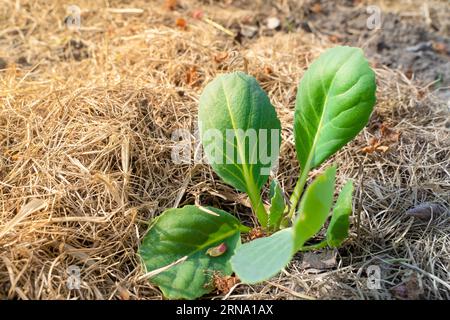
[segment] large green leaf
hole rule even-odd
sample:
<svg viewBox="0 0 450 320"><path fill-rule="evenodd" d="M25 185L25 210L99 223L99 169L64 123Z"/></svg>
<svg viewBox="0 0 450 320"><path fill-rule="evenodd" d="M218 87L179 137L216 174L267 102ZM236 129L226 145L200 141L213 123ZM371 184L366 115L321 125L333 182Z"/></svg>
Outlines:
<svg viewBox="0 0 450 320"><path fill-rule="evenodd" d="M349 224L349 217L352 211L352 201L353 185L352 181L348 181L342 189L339 195L335 205L330 223L327 230L326 238L327 242L330 247L337 247L341 245L344 240L348 237Z"/></svg>
<svg viewBox="0 0 450 320"><path fill-rule="evenodd" d="M242 282L251 284L260 282L269 279L275 275L284 267L289 263L294 253L293 240L293 233L291 227L277 232L269 237L264 238L260 238L244 244L237 249L235 254L231 260L233 270Z"/></svg>
<svg viewBox="0 0 450 320"><path fill-rule="evenodd" d="M269 211L269 219L268 224L270 228L274 229L278 229L284 212L285 206L285 201L282 190L279 185L279 183L275 180L273 180L270 185L270 191L271 205Z"/></svg>
<svg viewBox="0 0 450 320"><path fill-rule="evenodd" d="M272 166L278 157L280 141L280 122L266 94L260 87L254 78L241 72L235 72L218 76L206 86L200 98L198 115L200 135L206 156L214 171L227 183L248 194L261 224L266 228L268 219L259 194L262 186L267 180Z"/></svg>
<svg viewBox="0 0 450 320"><path fill-rule="evenodd" d="M173 263L184 257L188 259L150 278L149 281L158 286L166 297L170 299L194 299L210 292L213 288L211 283L213 274L217 272L223 275L229 275L233 272L229 261L235 249L240 243L240 231L245 229L236 218L224 211L209 207L203 210L195 206L186 206L182 208L166 210L150 228L139 250L139 254L143 260L148 272L160 269ZM224 243L226 247L225 253L213 257L208 250Z"/></svg>
<svg viewBox="0 0 450 320"><path fill-rule="evenodd" d="M329 215L333 200L335 182L336 168L334 165L324 170L326 171L317 177L306 190L301 200L297 217L293 225L296 251L301 250L304 243L318 232L326 221Z"/></svg>
<svg viewBox="0 0 450 320"><path fill-rule="evenodd" d="M365 58L361 49L352 47L340 46L328 50L312 63L300 82L296 99L294 126L297 155L302 169L307 171L319 165L357 135L367 123L375 103L375 75Z"/></svg>

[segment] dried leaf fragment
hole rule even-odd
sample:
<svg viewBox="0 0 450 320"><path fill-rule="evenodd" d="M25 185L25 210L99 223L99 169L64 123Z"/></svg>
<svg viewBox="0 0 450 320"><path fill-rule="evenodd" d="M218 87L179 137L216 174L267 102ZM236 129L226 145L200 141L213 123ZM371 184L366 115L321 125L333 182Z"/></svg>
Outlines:
<svg viewBox="0 0 450 320"><path fill-rule="evenodd" d="M446 46L445 43L441 42L433 42L432 45L434 51L440 54L446 55L448 51Z"/></svg>
<svg viewBox="0 0 450 320"><path fill-rule="evenodd" d="M370 145L365 147L361 149L362 152L367 153L381 152L384 153L388 151L389 149L389 147L387 146L383 146L379 143L381 142L373 142L375 143L370 143Z"/></svg>
<svg viewBox="0 0 450 320"><path fill-rule="evenodd" d="M264 68L264 72L266 75L270 75L273 74L273 71L269 66L265 66Z"/></svg>
<svg viewBox="0 0 450 320"><path fill-rule="evenodd" d="M226 252L227 250L227 245L224 243L222 243L218 245L218 246L210 248L207 250L206 254L212 256L212 257L216 257L220 256Z"/></svg>
<svg viewBox="0 0 450 320"><path fill-rule="evenodd" d="M336 251L332 250L330 251L328 250L320 253L310 252L305 252L303 256L301 267L304 269L316 269L321 270L330 269L336 266Z"/></svg>
<svg viewBox="0 0 450 320"><path fill-rule="evenodd" d="M195 19L201 20L203 18L204 14L204 13L201 9L197 9L192 12L192 17Z"/></svg>
<svg viewBox="0 0 450 320"><path fill-rule="evenodd" d="M249 235L249 239L252 240L259 238L261 238L265 236L265 234L262 229L261 227L255 227L250 231L248 235Z"/></svg>
<svg viewBox="0 0 450 320"><path fill-rule="evenodd" d="M185 30L187 26L187 21L183 18L177 18L175 22L176 26L183 30Z"/></svg>
<svg viewBox="0 0 450 320"><path fill-rule="evenodd" d="M214 274L213 279L213 283L218 292L222 294L226 294L230 292L230 291L236 284L240 282L239 278L235 276L221 276L218 274Z"/></svg>
<svg viewBox="0 0 450 320"><path fill-rule="evenodd" d="M117 287L117 296L119 300L130 300L131 295L129 291L126 288L119 284Z"/></svg>
<svg viewBox="0 0 450 320"><path fill-rule="evenodd" d="M382 123L379 130L378 136L374 137L369 140L369 145L361 149L361 152L368 153L380 152L383 153L387 152L389 150L389 146L398 142L400 137L400 132L393 129L386 125L387 124Z"/></svg>
<svg viewBox="0 0 450 320"><path fill-rule="evenodd" d="M186 73L186 83L191 86L195 84L195 83L198 79L198 77L197 70L195 66L191 67L190 67Z"/></svg>
<svg viewBox="0 0 450 320"><path fill-rule="evenodd" d="M437 217L443 214L447 211L445 207L441 205L436 203L427 202L418 205L406 211L407 215L418 219L425 220L429 220Z"/></svg>
<svg viewBox="0 0 450 320"><path fill-rule="evenodd" d="M164 7L168 10L172 11L175 10L177 4L177 0L165 0Z"/></svg>
<svg viewBox="0 0 450 320"><path fill-rule="evenodd" d="M337 35L331 35L327 38L333 43L338 43L344 40L343 39L341 36Z"/></svg>
<svg viewBox="0 0 450 320"><path fill-rule="evenodd" d="M317 14L321 12L322 11L322 7L320 3L315 3L311 8L311 10L312 12Z"/></svg>
<svg viewBox="0 0 450 320"><path fill-rule="evenodd" d="M400 132L393 129L384 123L382 123L380 128L380 132L382 139L385 143L395 143L399 141L400 136Z"/></svg>
<svg viewBox="0 0 450 320"><path fill-rule="evenodd" d="M392 288L391 290L395 298L402 300L416 300L420 299L420 298L423 293L423 287L419 277L415 274L412 274L408 279Z"/></svg>
<svg viewBox="0 0 450 320"><path fill-rule="evenodd" d="M226 52L220 52L214 56L214 60L216 63L220 63L227 59L228 57L228 53Z"/></svg>

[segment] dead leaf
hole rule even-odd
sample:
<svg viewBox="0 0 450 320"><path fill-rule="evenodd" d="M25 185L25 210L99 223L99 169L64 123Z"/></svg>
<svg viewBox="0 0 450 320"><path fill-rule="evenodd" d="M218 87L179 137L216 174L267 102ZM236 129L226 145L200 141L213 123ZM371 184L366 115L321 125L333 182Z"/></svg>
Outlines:
<svg viewBox="0 0 450 320"><path fill-rule="evenodd" d="M168 10L172 11L175 10L177 4L177 0L165 0L164 7Z"/></svg>
<svg viewBox="0 0 450 320"><path fill-rule="evenodd" d="M204 12L200 9L195 9L192 13L192 17L195 19L201 20L203 18L204 14Z"/></svg>
<svg viewBox="0 0 450 320"><path fill-rule="evenodd" d="M251 24L253 20L253 16L251 15L245 15L241 18L240 22L244 24Z"/></svg>
<svg viewBox="0 0 450 320"><path fill-rule="evenodd" d="M264 72L266 75L270 75L274 72L273 71L269 66L265 66L264 68Z"/></svg>
<svg viewBox="0 0 450 320"><path fill-rule="evenodd" d="M412 69L413 68L408 68L405 72L405 76L409 79L411 80L413 77L414 73Z"/></svg>
<svg viewBox="0 0 450 320"><path fill-rule="evenodd" d="M328 37L331 42L333 43L337 43L341 41L342 39L342 37L337 35L331 35Z"/></svg>
<svg viewBox="0 0 450 320"><path fill-rule="evenodd" d="M368 146L362 148L360 151L364 153L372 153L376 151L376 150L380 145L380 143L378 139L376 138L371 138L369 141L369 142Z"/></svg>
<svg viewBox="0 0 450 320"><path fill-rule="evenodd" d="M402 283L392 288L391 290L395 298L402 300L419 300L421 295L423 294L423 288L419 279L416 273L414 273L407 279Z"/></svg>
<svg viewBox="0 0 450 320"><path fill-rule="evenodd" d="M187 21L183 18L177 18L175 22L176 26L183 30L185 30L187 26Z"/></svg>
<svg viewBox="0 0 450 320"><path fill-rule="evenodd" d="M311 10L312 12L317 14L321 12L322 11L322 7L320 3L315 3L311 8Z"/></svg>
<svg viewBox="0 0 450 320"><path fill-rule="evenodd" d="M195 84L195 83L198 79L198 77L197 70L195 66L191 67L190 67L186 73L186 83L191 86Z"/></svg>
<svg viewBox="0 0 450 320"><path fill-rule="evenodd" d="M393 143L397 143L399 140L400 136L400 132L393 129L384 123L382 123L380 128L380 132L382 139L384 142Z"/></svg>
<svg viewBox="0 0 450 320"><path fill-rule="evenodd" d="M119 299L122 300L130 300L130 293L126 288L119 284L117 288L118 296Z"/></svg>
<svg viewBox="0 0 450 320"><path fill-rule="evenodd" d="M360 151L366 153L370 153L379 152L384 153L388 151L390 147L390 145L394 144L398 142L400 138L400 132L393 129L384 123L380 125L379 131L376 136L370 139L368 146L362 148Z"/></svg>
<svg viewBox="0 0 450 320"><path fill-rule="evenodd" d="M447 48L445 44L446 43L440 42L433 42L432 46L434 51L440 54L447 55Z"/></svg>
<svg viewBox="0 0 450 320"><path fill-rule="evenodd" d="M216 63L220 63L227 59L228 57L228 53L226 52L221 52L219 53L214 56L214 60Z"/></svg>
<svg viewBox="0 0 450 320"><path fill-rule="evenodd" d="M320 270L331 269L336 266L336 250L326 250L320 253L312 252L305 252L303 255L303 259L300 267L303 269L313 269Z"/></svg>
<svg viewBox="0 0 450 320"><path fill-rule="evenodd" d="M425 89L419 89L417 93L417 95L420 100L424 98L426 94L427 93Z"/></svg>
<svg viewBox="0 0 450 320"><path fill-rule="evenodd" d="M212 257L217 257L222 255L227 251L227 247L226 243L222 243L217 246L209 248L206 252L206 254Z"/></svg>
<svg viewBox="0 0 450 320"><path fill-rule="evenodd" d="M429 220L437 217L443 214L447 211L445 207L441 205L436 203L427 202L418 205L406 211L407 215L418 219L425 220Z"/></svg>
<svg viewBox="0 0 450 320"><path fill-rule="evenodd" d="M378 146L376 149L376 151L379 151L383 153L387 152L389 149L389 147L387 146Z"/></svg>
<svg viewBox="0 0 450 320"><path fill-rule="evenodd" d="M372 146L365 146L367 147L363 147L360 151L364 153L368 153L369 154L375 152L376 148Z"/></svg>
<svg viewBox="0 0 450 320"><path fill-rule="evenodd" d="M228 294L231 289L235 285L240 282L239 278L235 276L222 276L219 274L214 274L213 277L213 282L215 287L219 293L224 294Z"/></svg>
<svg viewBox="0 0 450 320"><path fill-rule="evenodd" d="M260 228L262 227L254 227L248 234L249 240L253 240L259 238L261 238L265 236L265 232Z"/></svg>

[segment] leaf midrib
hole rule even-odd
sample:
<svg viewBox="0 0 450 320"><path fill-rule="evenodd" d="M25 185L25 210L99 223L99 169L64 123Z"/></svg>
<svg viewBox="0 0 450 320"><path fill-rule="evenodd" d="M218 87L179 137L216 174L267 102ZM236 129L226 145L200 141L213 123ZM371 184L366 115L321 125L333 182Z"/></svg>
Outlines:
<svg viewBox="0 0 450 320"><path fill-rule="evenodd" d="M244 176L247 185L249 184L248 179L249 179L248 174L247 168L245 163L246 159L244 156L244 152L242 148L237 130L236 122L233 115L231 111L231 107L229 99L226 92L224 82L222 78L221 80L222 90L224 94L225 99L228 113L232 124L232 128L235 133L236 138L238 146L238 150L240 157L243 162L242 165L242 169L241 171ZM240 166L235 166L238 167Z"/></svg>
<svg viewBox="0 0 450 320"><path fill-rule="evenodd" d="M199 246L197 246L197 248L191 252L187 254L183 255L184 256L192 257L194 255L202 251L207 248L211 247L214 244L220 241L225 240L226 240L237 233L240 232L239 229L235 229L237 230L231 230L227 232L220 237L213 239L210 240ZM182 242L172 240L166 240L168 241L178 243L184 243ZM159 250L155 247L151 245L154 249L156 251L162 252ZM159 234L161 234L158 229L154 230Z"/></svg>

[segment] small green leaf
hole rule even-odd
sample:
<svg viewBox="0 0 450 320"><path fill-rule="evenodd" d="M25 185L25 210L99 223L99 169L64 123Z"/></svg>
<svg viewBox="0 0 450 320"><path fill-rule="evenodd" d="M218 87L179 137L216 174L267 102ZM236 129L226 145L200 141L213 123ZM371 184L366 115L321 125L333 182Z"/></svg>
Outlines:
<svg viewBox="0 0 450 320"><path fill-rule="evenodd" d="M319 165L357 135L367 123L375 103L375 75L365 58L362 49L344 46L339 46L328 50L312 63L300 82L296 99L294 123L295 141L298 159L303 170L309 171Z"/></svg>
<svg viewBox="0 0 450 320"><path fill-rule="evenodd" d="M278 158L281 137L280 133L281 125L275 111L266 94L257 83L256 79L241 72L236 72L219 76L206 86L200 97L198 115L200 135L205 153L209 163L217 174L227 183L239 190L248 194L259 221L263 227L267 226L268 217L260 197L260 190L268 179L271 167Z"/></svg>
<svg viewBox="0 0 450 320"><path fill-rule="evenodd" d="M277 232L269 237L264 238L260 238L244 244L237 249L235 254L231 260L233 270L242 282L250 284L257 283L269 279L274 276L289 263L294 253L293 249L293 235L292 228L288 228Z"/></svg>
<svg viewBox="0 0 450 320"><path fill-rule="evenodd" d="M182 208L166 210L149 229L139 250L139 254L142 258L148 272L168 266L182 258L187 257L185 261L175 265L149 279L150 282L158 286L166 297L170 299L194 299L210 292L213 288L211 284L213 273L218 272L222 275L229 275L233 272L229 261L240 241L240 234L241 224L235 217L221 210L209 207L203 210L195 206L186 206ZM216 248L221 245L227 249L217 256L211 256L211 248Z"/></svg>
<svg viewBox="0 0 450 320"><path fill-rule="evenodd" d="M269 219L268 224L270 228L274 229L278 229L284 212L285 206L285 202L282 189L280 187L277 181L273 179L270 186L270 190L271 204L269 212Z"/></svg>
<svg viewBox="0 0 450 320"><path fill-rule="evenodd" d="M342 243L348 236L349 224L349 217L352 211L352 201L353 185L352 181L348 181L342 189L339 195L334 208L331 220L329 226L327 230L326 238L327 242L330 247L339 247Z"/></svg>
<svg viewBox="0 0 450 320"><path fill-rule="evenodd" d="M301 249L305 242L318 232L326 221L330 211L333 201L334 188L335 184L336 167L333 165L325 170L325 172L317 177L306 190L301 200L297 217L294 223L295 251L301 250Z"/></svg>

